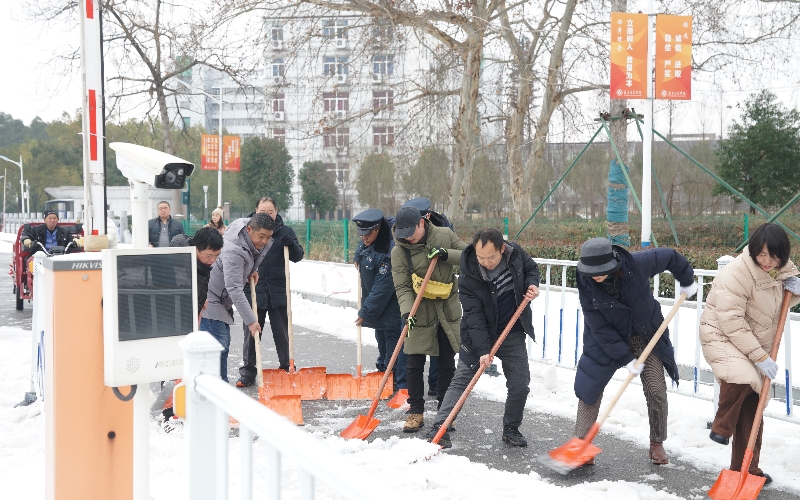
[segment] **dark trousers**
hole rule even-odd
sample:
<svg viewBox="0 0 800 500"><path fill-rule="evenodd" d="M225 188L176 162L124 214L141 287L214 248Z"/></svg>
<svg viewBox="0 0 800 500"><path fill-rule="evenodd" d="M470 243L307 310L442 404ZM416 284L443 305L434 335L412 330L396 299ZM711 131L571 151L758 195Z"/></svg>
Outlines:
<svg viewBox="0 0 800 500"><path fill-rule="evenodd" d="M263 331L266 317L268 316L278 356L279 364L279 368L289 370L288 321L288 317L287 308L284 306L267 309L258 308L257 314L259 324ZM243 366L239 367L240 379L252 383L255 379L257 373L256 364L255 340L250 333L247 325L243 325L244 338L243 347Z"/></svg>
<svg viewBox="0 0 800 500"><path fill-rule="evenodd" d="M667 426L668 408L667 393L663 362L654 354L650 354L645 362L643 371L640 376L648 410L651 442L662 443L667 439ZM581 400L579 402L575 430L575 435L583 439L597 419L602 399L602 394L592 406ZM638 357L647 345L640 335L632 335L630 344L634 354Z"/></svg>
<svg viewBox="0 0 800 500"><path fill-rule="evenodd" d="M424 367L427 355L421 354L408 354L406 373L409 397L408 402L410 406L408 414L424 414ZM437 397L440 407L455 372L455 353L443 328L439 326L437 332L437 338L439 346L438 366L439 370Z"/></svg>
<svg viewBox="0 0 800 500"><path fill-rule="evenodd" d="M437 356L429 356L430 361L429 365L428 380L428 384L429 388L436 389L438 382L439 373Z"/></svg>
<svg viewBox="0 0 800 500"><path fill-rule="evenodd" d="M731 384L720 380L719 406L712 427L713 432L725 437L732 437L732 445L730 471L740 471L756 412L760 395L754 391L749 384ZM755 444L749 472L753 474L763 473L759 467L760 451L762 442L763 426L763 418Z"/></svg>
<svg viewBox="0 0 800 500"><path fill-rule="evenodd" d="M403 323L401 318L398 318L397 327L392 329L375 329L375 335L378 345L379 355L376 361L376 367L381 371L385 371L398 342L402 329ZM392 370L394 375L394 381L395 389L407 388L406 372L407 356L401 348Z"/></svg>
<svg viewBox="0 0 800 500"><path fill-rule="evenodd" d="M503 418L503 425L518 428L522 423L525 405L529 391L530 376L528 359L526 347L526 335L523 331L509 332L509 334L496 353L496 357L500 358L506 380L507 396ZM434 426L443 424L479 368L479 362L469 365L460 359L458 366L434 421Z"/></svg>

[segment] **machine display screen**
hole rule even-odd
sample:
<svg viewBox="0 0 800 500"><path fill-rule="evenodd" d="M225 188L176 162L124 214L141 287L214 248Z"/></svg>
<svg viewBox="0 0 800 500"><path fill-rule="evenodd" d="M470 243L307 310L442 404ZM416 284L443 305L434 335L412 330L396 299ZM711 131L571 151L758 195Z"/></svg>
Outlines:
<svg viewBox="0 0 800 500"><path fill-rule="evenodd" d="M149 339L185 335L193 331L193 312L192 261L190 253L174 254L117 255L118 321L118 331L119 341Z"/></svg>

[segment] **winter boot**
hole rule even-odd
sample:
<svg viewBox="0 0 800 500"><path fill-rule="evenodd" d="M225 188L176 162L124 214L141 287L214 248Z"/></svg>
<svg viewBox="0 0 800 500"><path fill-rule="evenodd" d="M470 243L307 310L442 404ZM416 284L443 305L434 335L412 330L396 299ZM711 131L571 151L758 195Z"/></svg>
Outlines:
<svg viewBox="0 0 800 500"><path fill-rule="evenodd" d="M711 440L723 445L728 445L730 441L730 439L715 433L715 432L711 431L709 436Z"/></svg>
<svg viewBox="0 0 800 500"><path fill-rule="evenodd" d="M661 465L668 464L669 462L668 456L664 448L662 443L652 442L650 444L649 458L651 462L656 465Z"/></svg>
<svg viewBox="0 0 800 500"><path fill-rule="evenodd" d="M424 425L424 419L423 414L409 414L403 428L403 432L407 433L418 432Z"/></svg>
<svg viewBox="0 0 800 500"><path fill-rule="evenodd" d="M518 427L508 426L504 426L503 431L502 440L514 446L519 447L527 447L527 442L523 435L519 432Z"/></svg>
<svg viewBox="0 0 800 500"><path fill-rule="evenodd" d="M497 377L500 375L498 370L497 368L497 364L493 363L483 372L486 374L492 377Z"/></svg>
<svg viewBox="0 0 800 500"><path fill-rule="evenodd" d="M450 438L449 432L445 432L437 443L444 449L452 448L452 444ZM435 425L425 434L424 439L431 442L436 435L440 428L440 425Z"/></svg>

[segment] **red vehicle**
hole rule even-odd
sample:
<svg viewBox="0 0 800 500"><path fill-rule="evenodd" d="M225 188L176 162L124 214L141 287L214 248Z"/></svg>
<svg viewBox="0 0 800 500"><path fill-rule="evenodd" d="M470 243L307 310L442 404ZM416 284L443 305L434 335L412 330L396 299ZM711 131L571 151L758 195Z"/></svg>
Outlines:
<svg viewBox="0 0 800 500"><path fill-rule="evenodd" d="M33 296L33 290L32 255L37 251L43 251L48 255L55 255L78 252L83 252L82 248L71 243L64 247L58 246L52 247L49 253L39 242L34 242L32 248L27 248L22 244L20 236L26 228L44 224L43 222L24 224L18 231L17 237L13 247L13 257L9 273L13 277L14 283L13 293L16 297L16 310L23 310L25 300L31 300ZM68 235L76 238L83 235L82 223L76 223L64 222L57 225L64 228Z"/></svg>

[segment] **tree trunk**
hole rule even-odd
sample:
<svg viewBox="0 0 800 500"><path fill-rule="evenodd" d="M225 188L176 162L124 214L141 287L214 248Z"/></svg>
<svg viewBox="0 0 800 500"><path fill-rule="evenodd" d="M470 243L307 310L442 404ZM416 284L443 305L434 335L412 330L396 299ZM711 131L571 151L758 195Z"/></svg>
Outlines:
<svg viewBox="0 0 800 500"><path fill-rule="evenodd" d="M463 220L467 206L473 163L473 154L475 141L478 137L480 129L478 112L478 108L481 58L484 35L483 31L471 31L468 36L462 80L458 116L453 133L455 142L454 155L454 166L449 204L447 215L454 220Z"/></svg>
<svg viewBox="0 0 800 500"><path fill-rule="evenodd" d="M155 87L159 109L159 113L161 121L164 145L164 150L167 154L174 155L175 151L172 136L171 124L166 103L166 98L162 82L158 81ZM171 203L171 213L173 217L176 215L183 215L182 193L181 190L172 190Z"/></svg>
<svg viewBox="0 0 800 500"><path fill-rule="evenodd" d="M613 120L609 124L611 136L618 149L620 158L623 164L621 168L626 168L628 164L627 119ZM625 235L629 234L629 227L626 215L625 222L608 222L608 235L612 238L623 236L620 241L626 240ZM609 111L611 115L620 115L627 106L627 100L622 100L610 98ZM627 12L627 0L611 0L611 12ZM611 157L611 163L617 161L612 149L610 153ZM610 188L615 187L623 190L628 186L610 186Z"/></svg>
<svg viewBox="0 0 800 500"><path fill-rule="evenodd" d="M511 114L505 125L506 147L509 169L509 184L515 220L520 221L524 208L523 204L526 194L524 183L525 173L525 162L523 156L523 150L525 146L525 123L532 98L532 91L533 73L530 66L524 61L525 65L519 64L519 74L516 92L516 99L511 109ZM530 199L530 189L526 193Z"/></svg>

